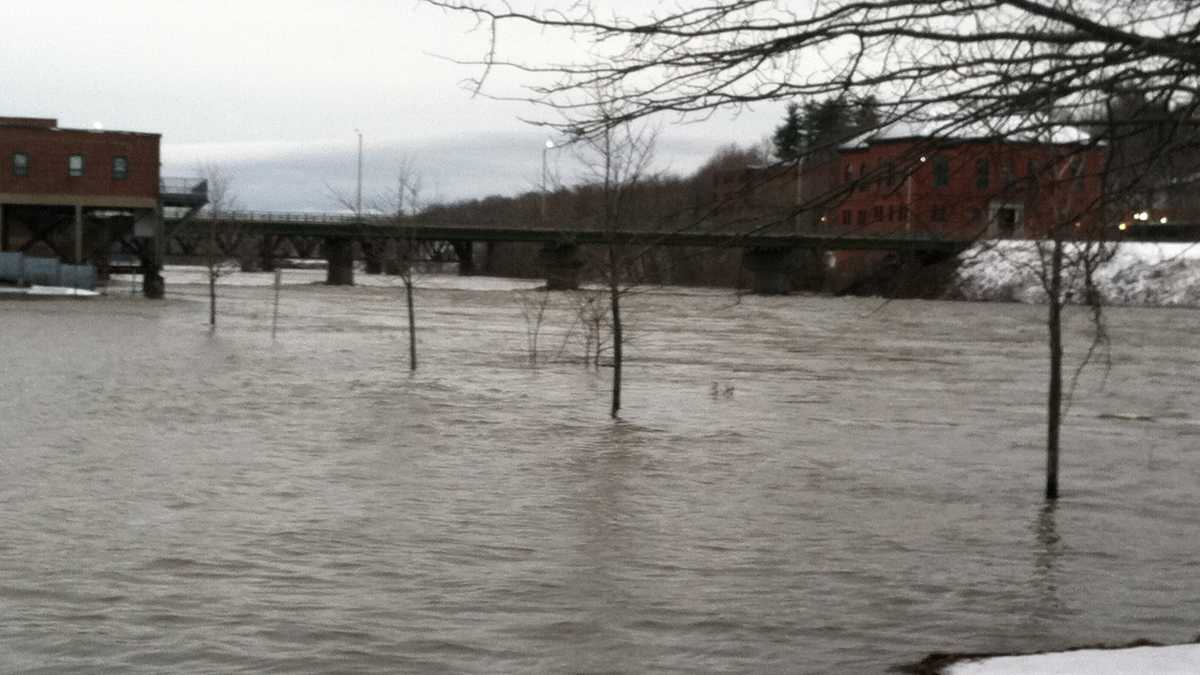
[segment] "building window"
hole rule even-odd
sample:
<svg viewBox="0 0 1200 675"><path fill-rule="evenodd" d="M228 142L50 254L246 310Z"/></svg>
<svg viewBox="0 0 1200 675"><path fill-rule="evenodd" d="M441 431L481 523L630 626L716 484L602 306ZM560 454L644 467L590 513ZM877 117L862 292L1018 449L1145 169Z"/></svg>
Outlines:
<svg viewBox="0 0 1200 675"><path fill-rule="evenodd" d="M898 216L899 220L904 221L908 221L908 209L907 205L900 205L898 211Z"/></svg>
<svg viewBox="0 0 1200 675"><path fill-rule="evenodd" d="M852 212L849 210L842 210L842 224L848 226L852 224Z"/></svg>
<svg viewBox="0 0 1200 675"><path fill-rule="evenodd" d="M858 225L867 225L867 213L865 209L861 209L857 211L858 215Z"/></svg>
<svg viewBox="0 0 1200 675"><path fill-rule="evenodd" d="M117 156L113 158L112 170L113 180L124 180L128 178L128 159L123 156Z"/></svg>
<svg viewBox="0 0 1200 675"><path fill-rule="evenodd" d="M868 189L869 183L867 180L868 171L867 164L864 162L860 164L860 174L859 179L860 181L859 190L864 191Z"/></svg>
<svg viewBox="0 0 1200 675"><path fill-rule="evenodd" d="M880 205L876 205L873 210L874 221L879 222L883 220L883 207Z"/></svg>
<svg viewBox="0 0 1200 675"><path fill-rule="evenodd" d="M990 179L990 165L988 159L978 159L976 162L976 186L978 189L985 190L989 187Z"/></svg>
<svg viewBox="0 0 1200 675"><path fill-rule="evenodd" d="M84 156L81 154L71 154L68 159L68 170L69 176L76 177L84 176Z"/></svg>
<svg viewBox="0 0 1200 675"><path fill-rule="evenodd" d="M945 222L947 219L946 206L934 206L931 210L931 222Z"/></svg>
<svg viewBox="0 0 1200 675"><path fill-rule="evenodd" d="M944 157L933 157L932 163L933 177L933 183L935 187L945 187L949 185L950 179L950 170L948 160Z"/></svg>
<svg viewBox="0 0 1200 675"><path fill-rule="evenodd" d="M894 203L888 206L888 211L887 220L890 222L894 221L895 211Z"/></svg>
<svg viewBox="0 0 1200 675"><path fill-rule="evenodd" d="M19 177L25 177L29 176L29 158L28 154L21 152L13 153L12 160L12 165L13 175Z"/></svg>
<svg viewBox="0 0 1200 675"><path fill-rule="evenodd" d="M1003 178L1005 186L1010 186L1016 181L1016 170L1015 161L1011 158L1001 164L1002 168Z"/></svg>
<svg viewBox="0 0 1200 675"><path fill-rule="evenodd" d="M886 183L888 187L894 186L896 181L896 167L894 162L888 162L886 168Z"/></svg>
<svg viewBox="0 0 1200 675"><path fill-rule="evenodd" d="M1084 187L1084 167L1082 159L1077 158L1072 160L1071 159L1070 169L1073 180L1073 188L1077 191L1082 191Z"/></svg>
<svg viewBox="0 0 1200 675"><path fill-rule="evenodd" d="M854 181L854 169L853 165L847 164L844 169L844 181L847 185Z"/></svg>

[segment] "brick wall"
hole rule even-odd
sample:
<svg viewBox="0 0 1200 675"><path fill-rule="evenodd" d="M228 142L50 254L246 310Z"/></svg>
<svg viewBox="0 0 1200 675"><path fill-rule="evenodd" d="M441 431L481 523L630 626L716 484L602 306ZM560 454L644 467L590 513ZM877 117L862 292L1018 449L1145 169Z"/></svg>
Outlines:
<svg viewBox="0 0 1200 675"><path fill-rule="evenodd" d="M159 184L159 134L63 129L30 123L42 121L0 117L0 194L30 196L108 196L157 199ZM69 157L75 153L84 157L83 176L70 176L68 168ZM17 152L28 156L28 176L19 176L14 165L14 156ZM114 160L117 156L127 159L127 177L122 179L114 175Z"/></svg>

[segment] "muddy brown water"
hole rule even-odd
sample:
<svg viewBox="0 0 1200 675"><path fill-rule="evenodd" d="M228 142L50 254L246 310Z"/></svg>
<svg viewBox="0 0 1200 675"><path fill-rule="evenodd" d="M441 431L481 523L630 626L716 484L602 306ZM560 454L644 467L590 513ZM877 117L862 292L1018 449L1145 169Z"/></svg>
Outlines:
<svg viewBox="0 0 1200 675"><path fill-rule="evenodd" d="M1043 503L1044 308L1020 305L816 298L740 298L714 291L657 289L629 298L630 345L623 419L607 418L608 370L582 367L567 295L554 295L541 335L543 365L530 369L518 283L433 278L417 292L421 369L409 374L401 293L390 287L324 288L302 276L283 291L278 341L270 340L271 291L255 284L222 288L221 327L210 337L202 287L177 282L162 303L127 297L0 303L0 670L7 672L682 672L877 672L935 651L1027 651L1141 638L1180 643L1200 634L1199 540L1200 314L1192 310L1110 309L1111 369L1085 371L1064 428L1062 500L1050 510ZM1072 315L1068 362L1075 363L1086 345L1086 320Z"/></svg>

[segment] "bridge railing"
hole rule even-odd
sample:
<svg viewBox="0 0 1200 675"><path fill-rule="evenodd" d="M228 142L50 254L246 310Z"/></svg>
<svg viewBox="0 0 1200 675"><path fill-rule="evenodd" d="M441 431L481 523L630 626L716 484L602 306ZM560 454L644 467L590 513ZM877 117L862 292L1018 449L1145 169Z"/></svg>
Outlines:
<svg viewBox="0 0 1200 675"><path fill-rule="evenodd" d="M207 180L199 178L189 177L160 177L159 193L168 194L207 194Z"/></svg>

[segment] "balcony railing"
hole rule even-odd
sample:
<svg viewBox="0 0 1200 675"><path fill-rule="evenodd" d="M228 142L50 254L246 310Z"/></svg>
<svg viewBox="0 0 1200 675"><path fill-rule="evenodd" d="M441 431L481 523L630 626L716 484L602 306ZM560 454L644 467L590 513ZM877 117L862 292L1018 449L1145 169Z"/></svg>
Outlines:
<svg viewBox="0 0 1200 675"><path fill-rule="evenodd" d="M206 179L187 177L160 177L159 193L161 201L167 206L183 206L193 208L203 207L208 201L208 185Z"/></svg>

